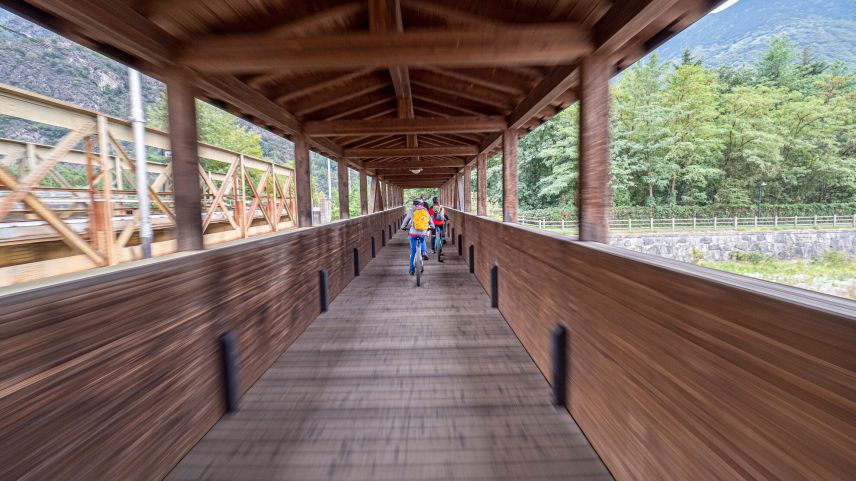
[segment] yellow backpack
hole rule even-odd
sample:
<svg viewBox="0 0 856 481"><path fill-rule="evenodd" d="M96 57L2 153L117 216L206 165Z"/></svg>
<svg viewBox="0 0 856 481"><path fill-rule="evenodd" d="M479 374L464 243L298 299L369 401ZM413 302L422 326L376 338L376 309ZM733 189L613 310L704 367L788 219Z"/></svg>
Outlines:
<svg viewBox="0 0 856 481"><path fill-rule="evenodd" d="M423 208L419 208L421 209L416 209L413 213L413 226L415 230L420 231L425 231L429 229L430 225L429 220L429 216L428 212Z"/></svg>

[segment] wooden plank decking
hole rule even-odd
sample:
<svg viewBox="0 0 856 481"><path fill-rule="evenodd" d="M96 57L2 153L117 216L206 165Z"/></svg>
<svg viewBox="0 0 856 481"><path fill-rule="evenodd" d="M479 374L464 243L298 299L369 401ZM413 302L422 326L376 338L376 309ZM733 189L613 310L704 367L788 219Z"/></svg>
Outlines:
<svg viewBox="0 0 856 481"><path fill-rule="evenodd" d="M401 231L366 269L332 302L329 312L320 316L241 399L241 412L222 418L166 478L172 481L199 480L237 481L296 480L477 480L546 479L611 480L610 475L566 411L552 406L549 386L502 317L489 306L489 299L450 244L445 264L427 261L424 287L416 289L414 278L407 275L407 240Z"/></svg>

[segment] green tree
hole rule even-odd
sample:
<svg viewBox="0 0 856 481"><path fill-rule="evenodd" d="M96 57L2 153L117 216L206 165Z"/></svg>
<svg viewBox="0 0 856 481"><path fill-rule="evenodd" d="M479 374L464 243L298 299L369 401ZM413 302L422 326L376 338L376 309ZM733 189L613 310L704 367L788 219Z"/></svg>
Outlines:
<svg viewBox="0 0 856 481"><path fill-rule="evenodd" d="M262 158L262 150L260 140L260 135L252 132L241 124L239 119L225 111L197 99L196 104L197 127L199 141L254 157ZM164 90L156 103L147 108L147 123L155 128L166 131L168 130L168 113L166 97L166 93ZM214 172L226 172L228 168L225 164L206 159L202 159L203 167Z"/></svg>
<svg viewBox="0 0 856 481"><path fill-rule="evenodd" d="M708 185L722 174L717 164L722 147L721 129L718 124L719 112L717 102L719 95L719 89L716 77L701 66L691 63L679 65L669 76L663 99L669 113L666 122L667 135L664 141L665 150L664 159L671 172L668 200L673 205L677 203L702 204L708 199Z"/></svg>

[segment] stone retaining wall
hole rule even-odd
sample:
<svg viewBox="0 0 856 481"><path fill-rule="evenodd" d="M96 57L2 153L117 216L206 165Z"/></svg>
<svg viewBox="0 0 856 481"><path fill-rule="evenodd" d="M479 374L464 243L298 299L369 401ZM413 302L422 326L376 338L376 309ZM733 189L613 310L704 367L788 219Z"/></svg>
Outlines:
<svg viewBox="0 0 856 481"><path fill-rule="evenodd" d="M737 232L680 233L626 234L611 235L609 244L635 251L688 262L701 259L711 261L726 261L731 259L732 252L756 252L780 259L813 259L828 250L844 251L856 256L856 229L840 229L836 230L797 230L775 231Z"/></svg>

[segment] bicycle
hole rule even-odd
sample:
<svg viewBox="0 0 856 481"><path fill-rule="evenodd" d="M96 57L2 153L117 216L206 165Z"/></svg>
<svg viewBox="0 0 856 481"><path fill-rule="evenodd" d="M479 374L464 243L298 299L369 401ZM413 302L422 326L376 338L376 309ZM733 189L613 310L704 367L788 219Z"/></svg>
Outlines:
<svg viewBox="0 0 856 481"><path fill-rule="evenodd" d="M438 262L443 262L442 257L442 253L444 241L443 242L444 227L439 226L435 228L434 237L434 244L433 248L437 254L437 258Z"/></svg>
<svg viewBox="0 0 856 481"><path fill-rule="evenodd" d="M418 239L416 249L416 253L414 257L414 269L416 277L416 283L417 287L421 287L422 276L424 269L423 253L422 248L425 239L419 236Z"/></svg>

